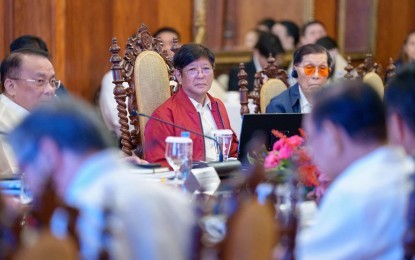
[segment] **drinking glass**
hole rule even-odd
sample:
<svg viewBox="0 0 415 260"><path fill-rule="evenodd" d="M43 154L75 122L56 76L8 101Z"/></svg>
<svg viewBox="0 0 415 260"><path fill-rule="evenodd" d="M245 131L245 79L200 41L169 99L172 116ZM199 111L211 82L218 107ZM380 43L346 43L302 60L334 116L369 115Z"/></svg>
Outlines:
<svg viewBox="0 0 415 260"><path fill-rule="evenodd" d="M21 173L20 186L20 202L25 205L29 204L31 203L33 199L33 195L29 187L29 185L26 174L25 173Z"/></svg>
<svg viewBox="0 0 415 260"><path fill-rule="evenodd" d="M217 147L217 145L215 145L216 151L216 159L219 160L220 153L220 149L222 151L223 155L223 160L225 161L228 159L232 141L232 130L226 129L217 129L219 130L214 130L212 131L213 139L214 137L217 141L220 147Z"/></svg>
<svg viewBox="0 0 415 260"><path fill-rule="evenodd" d="M188 160L192 155L192 140L187 137L178 137L170 136L165 139L166 145L165 156L167 161L174 171L175 175L175 180L184 180L186 176L184 176L182 170L181 172L182 167Z"/></svg>

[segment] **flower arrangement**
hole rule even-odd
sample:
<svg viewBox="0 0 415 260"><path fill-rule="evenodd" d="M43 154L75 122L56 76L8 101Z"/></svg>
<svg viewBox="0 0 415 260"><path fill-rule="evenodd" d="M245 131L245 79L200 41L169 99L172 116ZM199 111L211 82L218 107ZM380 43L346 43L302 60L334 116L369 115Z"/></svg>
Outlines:
<svg viewBox="0 0 415 260"><path fill-rule="evenodd" d="M301 136L296 135L289 137L276 130L272 131L273 135L280 139L274 143L273 148L264 159L264 166L265 170L269 171L286 172L286 170L293 170L298 173L298 180L305 186L309 188L315 187L319 185L318 178L320 174L318 170L314 164L312 164L310 156L303 145L305 133L302 129L299 129Z"/></svg>
<svg viewBox="0 0 415 260"><path fill-rule="evenodd" d="M280 181L285 181L290 172L296 172L298 181L304 185L309 192L308 197L316 200L317 204L323 195L331 180L326 175L322 174L312 162L311 157L303 145L305 137L305 132L301 129L299 129L301 136L296 135L288 137L280 132L275 130L272 131L273 135L280 139L274 143L273 148L266 156L264 160L264 167L267 172L271 172L272 175L277 171Z"/></svg>

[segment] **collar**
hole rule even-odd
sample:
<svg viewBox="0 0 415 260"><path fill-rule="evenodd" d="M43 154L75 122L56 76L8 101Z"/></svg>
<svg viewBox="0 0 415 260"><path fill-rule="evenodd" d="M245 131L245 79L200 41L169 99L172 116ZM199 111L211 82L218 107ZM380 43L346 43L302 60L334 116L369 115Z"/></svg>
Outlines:
<svg viewBox="0 0 415 260"><path fill-rule="evenodd" d="M205 102L205 104L203 105L190 97L189 98L192 103L198 112L200 112L204 109L208 108L210 111L212 108L212 106L210 98L206 95Z"/></svg>
<svg viewBox="0 0 415 260"><path fill-rule="evenodd" d="M21 106L16 103L4 94L0 94L0 102L1 102L6 106L10 108L15 114L21 118L22 118L28 115L30 112Z"/></svg>
<svg viewBox="0 0 415 260"><path fill-rule="evenodd" d="M301 87L299 85L300 101L301 113L310 113L311 111L312 106L311 105L307 99L302 91Z"/></svg>
<svg viewBox="0 0 415 260"><path fill-rule="evenodd" d="M263 68L262 67L260 64L260 63L256 55L253 55L253 60L256 70L256 72L262 71Z"/></svg>

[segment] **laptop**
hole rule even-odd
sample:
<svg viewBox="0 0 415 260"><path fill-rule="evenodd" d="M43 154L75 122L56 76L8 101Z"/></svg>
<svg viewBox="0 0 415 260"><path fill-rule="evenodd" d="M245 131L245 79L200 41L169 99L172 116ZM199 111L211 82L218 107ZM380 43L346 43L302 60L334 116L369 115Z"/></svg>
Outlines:
<svg viewBox="0 0 415 260"><path fill-rule="evenodd" d="M279 139L272 134L271 130L277 130L286 135L287 136L299 135L299 128L301 128L303 114L297 113L283 113L279 114L273 113L275 114L245 114L242 119L242 124L238 150L238 160L244 165L248 165L247 156L248 152L250 153L261 150L264 146L267 151L271 151L273 144Z"/></svg>

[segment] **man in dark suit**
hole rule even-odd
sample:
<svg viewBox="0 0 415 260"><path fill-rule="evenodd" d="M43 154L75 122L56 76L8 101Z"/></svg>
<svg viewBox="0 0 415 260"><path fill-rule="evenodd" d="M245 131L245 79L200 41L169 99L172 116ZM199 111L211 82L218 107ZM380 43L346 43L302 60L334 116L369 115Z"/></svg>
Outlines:
<svg viewBox="0 0 415 260"><path fill-rule="evenodd" d="M293 55L294 69L292 73L292 77L297 78L297 83L292 86L280 94L272 99L266 109L266 113L306 113L310 112L313 103L312 98L313 94L323 86L326 82L333 65L333 62L327 50L322 46L314 44L309 44L301 47L296 50Z"/></svg>
<svg viewBox="0 0 415 260"><path fill-rule="evenodd" d="M250 93L254 87L255 73L262 70L267 64L267 60L270 53L275 57L277 64L281 63L284 52L284 50L278 37L270 33L266 32L256 31L259 35L258 41L255 46L253 52L253 57L251 61L245 64L245 70L248 76L247 79L248 83L247 87ZM239 66L231 69L229 77L228 91L239 91L238 80Z"/></svg>

